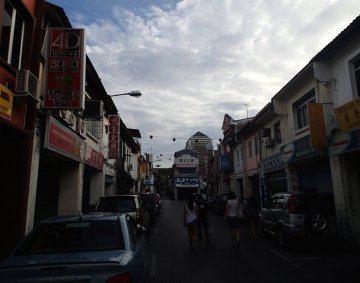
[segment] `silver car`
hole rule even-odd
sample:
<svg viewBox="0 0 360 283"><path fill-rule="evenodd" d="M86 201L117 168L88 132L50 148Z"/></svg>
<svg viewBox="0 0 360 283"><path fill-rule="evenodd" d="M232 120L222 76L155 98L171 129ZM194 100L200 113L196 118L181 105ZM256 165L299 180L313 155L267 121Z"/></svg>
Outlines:
<svg viewBox="0 0 360 283"><path fill-rule="evenodd" d="M144 282L146 275L146 243L144 237L131 217L124 214L104 213L91 213L86 215L60 216L51 218L43 222L29 234L7 259L0 264L0 282L6 283L19 282L41 282L45 283L52 282L92 283L117 282Z"/></svg>
<svg viewBox="0 0 360 283"><path fill-rule="evenodd" d="M259 217L260 232L267 232L277 237L279 245L283 246L287 246L292 239L332 239L335 235L335 213L333 197L329 194L311 193L291 193L285 192L275 194L271 197L267 206L262 208Z"/></svg>

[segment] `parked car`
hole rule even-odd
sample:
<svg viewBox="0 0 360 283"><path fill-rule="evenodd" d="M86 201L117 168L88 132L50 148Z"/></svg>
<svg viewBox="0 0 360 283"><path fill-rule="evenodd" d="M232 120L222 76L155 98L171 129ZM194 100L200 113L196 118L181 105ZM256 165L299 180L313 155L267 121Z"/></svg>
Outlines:
<svg viewBox="0 0 360 283"><path fill-rule="evenodd" d="M85 282L101 283L108 282L144 282L146 275L147 250L146 243L141 229L137 229L137 225L132 218L124 214L108 213L91 213L82 215L60 216L51 218L43 222L32 231L12 253L9 257L0 263L0 283L23 282Z"/></svg>
<svg viewBox="0 0 360 283"><path fill-rule="evenodd" d="M126 194L124 195L120 195L104 196L100 198L95 208L95 211L102 212L116 212L125 213L131 216L139 225L143 226L146 230L146 234L149 235L151 228L151 222L149 212L147 208L145 207L143 202L140 196L136 194Z"/></svg>
<svg viewBox="0 0 360 283"><path fill-rule="evenodd" d="M149 214L150 220L150 224L155 224L155 223L157 219L158 211L158 207L156 203L156 201L154 197L151 193L147 192L143 192L145 193L138 193L138 194L141 198L143 205L147 210Z"/></svg>
<svg viewBox="0 0 360 283"><path fill-rule="evenodd" d="M260 232L268 232L275 236L281 246L286 246L291 240L296 238L301 239L330 239L334 236L335 220L335 214L333 197L328 194L286 193L277 193L271 197L267 207L261 209L259 217L259 226Z"/></svg>

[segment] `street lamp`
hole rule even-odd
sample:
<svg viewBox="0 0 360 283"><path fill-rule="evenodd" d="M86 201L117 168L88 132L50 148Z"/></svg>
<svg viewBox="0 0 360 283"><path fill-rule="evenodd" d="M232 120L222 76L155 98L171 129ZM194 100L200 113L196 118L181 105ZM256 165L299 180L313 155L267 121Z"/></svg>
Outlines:
<svg viewBox="0 0 360 283"><path fill-rule="evenodd" d="M118 94L110 95L108 96L113 97L127 95L138 98L143 94L138 90L133 90L135 91L131 91L127 93Z"/></svg>

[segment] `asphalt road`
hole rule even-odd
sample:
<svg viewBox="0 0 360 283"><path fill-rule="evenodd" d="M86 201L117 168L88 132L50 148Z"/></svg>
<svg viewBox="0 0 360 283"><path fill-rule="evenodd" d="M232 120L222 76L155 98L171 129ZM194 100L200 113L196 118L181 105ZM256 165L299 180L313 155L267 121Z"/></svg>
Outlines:
<svg viewBox="0 0 360 283"><path fill-rule="evenodd" d="M241 228L241 246L239 250L233 248L231 242L228 228L221 216L211 214L210 235L210 245L198 244L195 253L189 249L186 229L183 225L182 216L184 201L163 200L162 211L148 239L148 283L187 283L252 282L278 283L283 282L324 282L328 283L335 282L347 283L360 282L360 255L335 247L316 244L300 243L289 249L283 249L277 246L276 242L269 237L261 237L257 239L253 239L247 223L243 224Z"/></svg>

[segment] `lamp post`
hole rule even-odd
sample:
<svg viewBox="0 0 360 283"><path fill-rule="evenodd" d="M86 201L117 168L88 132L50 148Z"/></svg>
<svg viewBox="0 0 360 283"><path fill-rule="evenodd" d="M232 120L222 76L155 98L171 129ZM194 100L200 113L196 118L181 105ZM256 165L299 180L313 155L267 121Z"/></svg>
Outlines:
<svg viewBox="0 0 360 283"><path fill-rule="evenodd" d="M138 90L133 90L135 91L131 91L127 93L123 93L119 94L109 95L111 97L122 96L127 95L137 98L138 98L143 94Z"/></svg>

